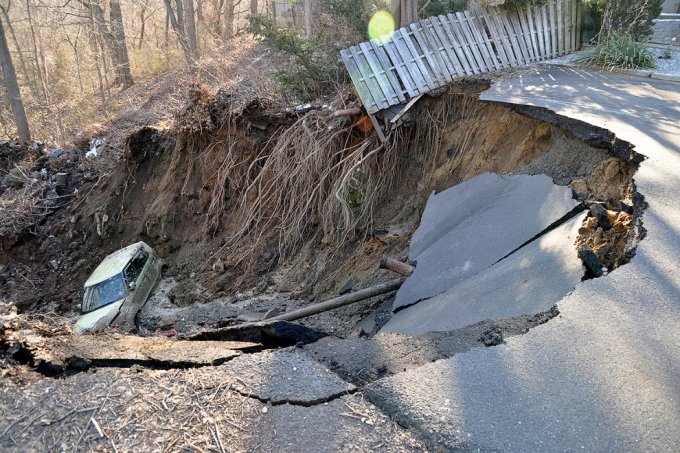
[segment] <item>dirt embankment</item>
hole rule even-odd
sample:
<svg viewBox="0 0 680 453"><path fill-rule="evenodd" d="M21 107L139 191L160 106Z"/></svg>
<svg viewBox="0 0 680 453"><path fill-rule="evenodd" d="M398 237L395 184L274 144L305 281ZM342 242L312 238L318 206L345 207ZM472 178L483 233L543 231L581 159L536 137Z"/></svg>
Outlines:
<svg viewBox="0 0 680 453"><path fill-rule="evenodd" d="M484 85L452 88L439 97L427 97L405 117L405 123L396 133L388 150L354 124L355 118L332 118L330 110L351 103L351 96L328 108L311 106L309 111L272 112L256 101L234 111L225 92L212 96L195 86L172 131L143 128L128 137L122 160L111 172L83 185L75 201L46 221L38 235L26 236L3 252L0 272L5 283L0 297L16 300L23 310L55 302L63 313L79 302L81 283L107 253L140 239L152 245L169 265L166 273L175 277L179 284L169 292L172 305L181 306L218 299L234 302L236 293L252 288L251 296L266 292L286 293L292 307L308 300L337 294L342 289L363 287L389 278L387 272L375 269L382 254L405 260L410 236L417 226L426 198L432 190L440 190L485 172L547 173L559 184L570 184L580 199L600 203L615 216L608 230L588 219L583 241L610 269L624 262L634 221L624 215L635 202L631 180L635 167L604 149L587 145L559 127L525 116L505 107L479 103L475 98ZM378 299L315 317L312 327L333 327L340 334L355 332L357 323L384 300ZM15 271L22 265L41 278L39 293L26 297L26 283ZM253 309L266 309L266 302L254 300Z"/></svg>

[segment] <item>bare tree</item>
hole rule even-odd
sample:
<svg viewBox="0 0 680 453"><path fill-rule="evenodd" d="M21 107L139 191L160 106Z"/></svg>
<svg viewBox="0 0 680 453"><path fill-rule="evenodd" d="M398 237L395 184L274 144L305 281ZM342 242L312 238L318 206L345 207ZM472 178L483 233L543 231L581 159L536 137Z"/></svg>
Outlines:
<svg viewBox="0 0 680 453"><path fill-rule="evenodd" d="M145 17L146 9L146 3L142 3L142 5L139 14L140 21L141 25L140 28L140 32L138 44L138 49L142 50L143 41L144 43L144 38L146 23L146 15Z"/></svg>
<svg viewBox="0 0 680 453"><path fill-rule="evenodd" d="M121 84L125 89L133 84L133 80L130 69L130 65L126 42L122 16L119 0L110 0L110 27L105 18L104 11L100 0L79 0L81 4L87 8L90 12L93 25L102 38L109 55L113 63L115 74L114 84Z"/></svg>
<svg viewBox="0 0 680 453"><path fill-rule="evenodd" d="M193 0L184 0L185 4L185 22L187 39L193 62L198 59L198 47L196 31L195 10Z"/></svg>
<svg viewBox="0 0 680 453"><path fill-rule="evenodd" d="M304 0L304 15L305 33L307 37L311 36L312 2L312 0Z"/></svg>
<svg viewBox="0 0 680 453"><path fill-rule="evenodd" d="M113 51L115 56L114 60L116 76L116 83L122 84L124 90L129 87L134 83L130 68L130 63L127 49L125 32L124 30L122 13L119 0L110 0L110 11L111 33L113 36Z"/></svg>
<svg viewBox="0 0 680 453"><path fill-rule="evenodd" d="M41 61L45 61L39 55L43 52L38 52L36 35L31 12L32 6L29 0L26 0L26 10L28 23L32 40L32 46L35 68L35 73L37 73L38 82L43 92L43 100L45 104L49 104L49 93L47 89L46 78L46 68L41 65Z"/></svg>
<svg viewBox="0 0 680 453"><path fill-rule="evenodd" d="M250 0L250 14L253 15L257 14L258 12L258 0Z"/></svg>
<svg viewBox="0 0 680 453"><path fill-rule="evenodd" d="M97 31L97 22L93 8L89 8L90 18L91 21L90 42L95 58L95 66L99 89L102 105L106 104L106 95L105 88L108 92L108 80L106 80L106 61L104 53L99 51L104 47L100 44L103 38ZM103 71L100 62L103 62L104 69Z"/></svg>
<svg viewBox="0 0 680 453"><path fill-rule="evenodd" d="M234 35L234 20L235 16L234 11L234 0L225 0L224 5L224 31L223 35L224 39L231 39Z"/></svg>
<svg viewBox="0 0 680 453"><path fill-rule="evenodd" d="M175 0L176 11L173 9L172 0L164 0L169 21L177 37L180 47L183 51L187 62L190 66L194 66L196 62L196 54L192 51L186 35L185 18L183 0Z"/></svg>
<svg viewBox="0 0 680 453"><path fill-rule="evenodd" d="M11 7L11 2L8 2L6 7L0 4L0 9L7 25L7 30L12 38L19 62L22 74L28 84L28 86L34 96L37 98L39 97L36 88L34 80L31 78L31 74L28 70L26 64L22 51L22 47L19 43L11 21L9 15L9 11Z"/></svg>
<svg viewBox="0 0 680 453"><path fill-rule="evenodd" d="M2 19L0 19L0 65L2 69L5 89L9 98L15 122L18 132L19 140L24 143L31 142L31 137L29 127L17 79L15 69L11 57L6 38Z"/></svg>
<svg viewBox="0 0 680 453"><path fill-rule="evenodd" d="M78 42L82 31L82 27L78 26L76 35L74 39L72 39L67 30L67 27L63 26L64 30L64 35L67 42L73 50L76 67L76 71L79 87L81 92L85 91L84 90L82 80L81 61L80 54L78 51Z"/></svg>

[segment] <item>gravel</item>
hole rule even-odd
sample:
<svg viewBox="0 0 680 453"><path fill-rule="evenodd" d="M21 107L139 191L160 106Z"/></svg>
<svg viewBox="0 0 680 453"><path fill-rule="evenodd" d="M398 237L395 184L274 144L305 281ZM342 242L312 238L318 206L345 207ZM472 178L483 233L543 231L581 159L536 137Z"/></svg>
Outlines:
<svg viewBox="0 0 680 453"><path fill-rule="evenodd" d="M650 52L656 57L657 66L654 72L659 73L675 75L680 75L680 50L676 45L675 48L670 51L671 57L670 59L665 59L660 57L665 53L665 49L661 48L649 48Z"/></svg>

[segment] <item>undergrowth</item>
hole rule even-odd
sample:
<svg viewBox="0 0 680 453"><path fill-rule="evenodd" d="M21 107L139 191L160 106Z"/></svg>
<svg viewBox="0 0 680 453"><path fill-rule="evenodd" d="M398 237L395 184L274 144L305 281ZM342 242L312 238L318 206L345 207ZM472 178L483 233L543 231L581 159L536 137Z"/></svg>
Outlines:
<svg viewBox="0 0 680 453"><path fill-rule="evenodd" d="M613 33L600 39L595 48L578 61L587 66L595 66L605 68L609 70L620 69L640 69L653 68L657 65L655 59L644 44L636 42L629 36L617 33Z"/></svg>
<svg viewBox="0 0 680 453"><path fill-rule="evenodd" d="M275 76L282 88L295 94L302 100L314 99L331 92L338 84L347 80L346 71L339 61L338 57L342 44L330 38L327 28L319 28L314 36L309 38L301 35L299 30L294 28L282 27L277 24L275 19L264 15L251 15L249 19L249 32L266 45L282 55L282 67L276 70Z"/></svg>
<svg viewBox="0 0 680 453"><path fill-rule="evenodd" d="M662 0L586 0L585 5L592 11L597 24L597 28L601 30L601 34L607 35L614 33L629 36L636 41L646 41L652 34L653 20L659 16L662 10Z"/></svg>
<svg viewBox="0 0 680 453"><path fill-rule="evenodd" d="M419 4L419 11L422 19L432 16L437 16L467 10L468 0L421 0L417 3Z"/></svg>

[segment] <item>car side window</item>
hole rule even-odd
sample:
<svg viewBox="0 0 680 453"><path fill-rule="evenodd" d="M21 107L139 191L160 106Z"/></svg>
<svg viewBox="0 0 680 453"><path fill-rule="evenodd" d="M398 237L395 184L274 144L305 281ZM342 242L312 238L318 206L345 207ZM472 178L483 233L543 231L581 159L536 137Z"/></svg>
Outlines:
<svg viewBox="0 0 680 453"><path fill-rule="evenodd" d="M149 258L149 253L142 249L128 265L125 270L125 278L128 283L136 282L145 265Z"/></svg>

